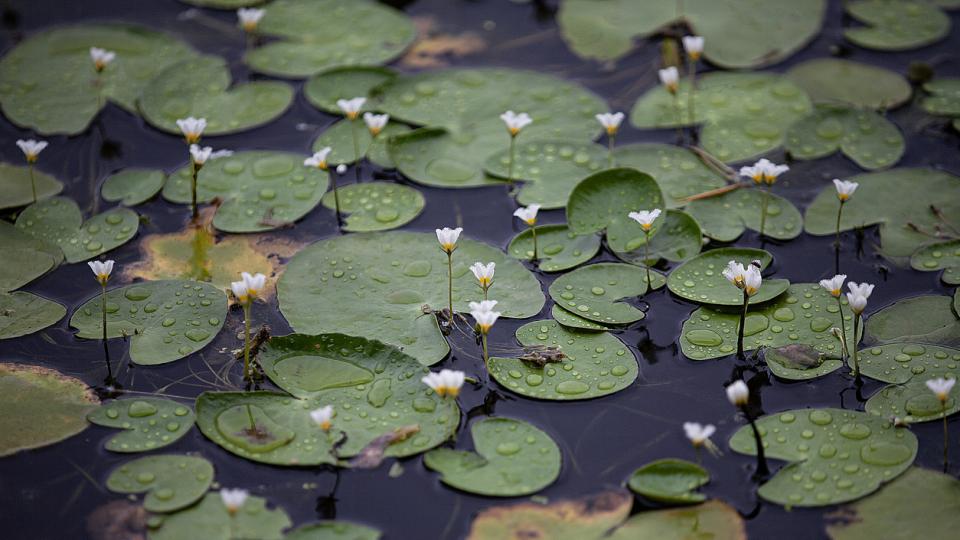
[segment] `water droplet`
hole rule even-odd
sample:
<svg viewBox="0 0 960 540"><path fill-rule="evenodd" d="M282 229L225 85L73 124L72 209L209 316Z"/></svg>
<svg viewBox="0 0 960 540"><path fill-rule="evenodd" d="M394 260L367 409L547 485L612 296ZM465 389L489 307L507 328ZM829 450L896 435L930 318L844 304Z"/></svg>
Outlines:
<svg viewBox="0 0 960 540"><path fill-rule="evenodd" d="M503 442L498 444L496 448L497 453L501 455L506 456L512 455L517 453L520 451L520 447L517 443L511 442Z"/></svg>
<svg viewBox="0 0 960 540"><path fill-rule="evenodd" d="M572 395L581 394L587 392L589 389L589 385L581 381L574 380L562 381L557 385L556 390L559 394Z"/></svg>

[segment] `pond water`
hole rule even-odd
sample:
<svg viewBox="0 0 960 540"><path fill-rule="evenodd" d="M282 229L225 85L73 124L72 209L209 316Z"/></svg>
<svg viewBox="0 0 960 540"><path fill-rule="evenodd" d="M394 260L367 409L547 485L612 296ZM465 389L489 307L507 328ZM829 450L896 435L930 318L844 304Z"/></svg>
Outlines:
<svg viewBox="0 0 960 540"><path fill-rule="evenodd" d="M639 357L640 378L625 391L583 403L528 400L497 388L466 386L459 400L469 420L493 413L526 420L548 432L560 446L564 466L558 480L538 494L551 500L590 494L622 485L633 470L650 461L666 457L695 458L680 426L686 421L716 423L723 457L704 459L713 479L701 491L736 507L746 519L748 534L756 538L823 538L825 508L788 510L759 500L751 477L755 459L729 451L725 442L743 423L725 398L724 385L743 377L751 387L754 414L808 407L840 407L862 411L864 400L884 385L868 378L859 397L844 369L814 381L793 383L775 379L764 370L726 358L698 363L681 356L678 343L682 323L697 306L660 289L636 303L648 317L616 335ZM196 452L213 462L220 485L243 487L285 509L295 524L335 518L372 525L391 538L461 538L478 510L511 501L475 496L443 486L418 456L401 460L404 473L395 479L388 475L391 461L372 471L269 467L239 458L214 445L195 429L165 452ZM612 110L628 110L639 96L657 84L658 50L655 40L643 43L611 69L577 58L563 43L555 20L556 2L424 0L391 3L413 16L432 19L437 30L454 35L473 31L486 46L467 55L443 58L449 65L529 68L575 81L604 97ZM108 473L132 457L103 450L101 442L111 430L94 426L62 443L0 458L0 528L5 538L53 539L90 537L86 517L107 501L123 498L103 488ZM197 9L172 0L60 2L5 2L0 35L5 50L36 30L61 23L121 19L176 33L201 51L226 57L236 80L266 78L251 74L240 61L245 39L234 28L234 13ZM66 183L65 194L86 210L107 205L97 197L99 183L109 173L132 166L175 170L186 162L181 139L164 134L116 106L110 104L87 132L73 137L50 137L51 145L40 166ZM502 186L457 190L416 186L426 197L426 210L403 229L423 231L457 223L471 238L504 248L521 227L511 216L517 205ZM242 326L241 312L231 309L224 331L200 354L157 367L131 366L121 339L109 342L118 381L132 395L157 392L190 400L211 386L210 366L223 366ZM877 283L868 313L902 298L923 294L953 294L933 272L918 272L892 265L876 253L877 229L844 233L840 269L854 280ZM929 62L939 77L960 75L958 35L913 52L881 53L850 46L840 35L846 21L839 1L830 3L821 33L808 47L770 70L779 72L807 59L836 54L903 73L913 61ZM0 359L53 367L100 387L106 375L101 342L75 339L66 318L42 332L0 343ZM217 148L285 150L308 154L315 134L337 120L309 106L300 91L303 81L289 81L298 91L290 109L269 125L234 135L206 139ZM898 167L932 166L960 175L960 136L911 102L887 115L904 133L908 147ZM803 236L787 242L763 241L749 230L735 244L765 248L775 256L771 274L797 282L814 282L834 274L832 237ZM791 163L792 172L774 189L803 209L830 180L864 172L840 154L823 159ZM25 288L73 308L97 292L86 264L63 265ZM159 197L135 209L144 217L139 236L181 230L190 212ZM307 243L338 234L333 213L319 208L280 235ZM921 444L916 464L936 469L942 466L940 422L912 426ZM481 353L472 339L454 335L451 356L440 365L482 375ZM0 119L0 158L14 164L23 159L12 141L33 136ZM493 352L515 349L514 330L530 320L500 320L489 338ZM274 299L255 308L255 324L267 323L276 336L291 332ZM637 130L624 123L617 144L646 141L675 142L673 130ZM137 240L109 253L121 268L141 258ZM360 176L407 183L398 173L363 166ZM564 222L563 210L543 211L541 223ZM471 445L465 421L458 432L458 448ZM617 260L606 249L591 262ZM960 462L960 449L953 440L950 461ZM544 291L557 275L540 273ZM551 317L549 302L535 319ZM960 24L959 11L949 13L954 25ZM782 162L782 149L771 157Z"/></svg>

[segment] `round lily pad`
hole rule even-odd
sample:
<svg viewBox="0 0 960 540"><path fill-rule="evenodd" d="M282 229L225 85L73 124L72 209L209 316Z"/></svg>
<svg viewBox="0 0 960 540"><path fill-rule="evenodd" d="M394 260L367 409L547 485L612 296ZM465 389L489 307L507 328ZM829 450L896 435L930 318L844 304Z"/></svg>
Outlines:
<svg viewBox="0 0 960 540"><path fill-rule="evenodd" d="M674 269L667 278L667 285L670 291L687 300L708 305L731 306L743 306L743 292L728 281L722 274L729 261L735 261L745 266L758 259L764 270L772 261L772 255L763 249L729 247L710 250L702 253ZM787 290L790 284L787 279L764 279L759 291L750 298L750 304L760 304L775 298Z"/></svg>
<svg viewBox="0 0 960 540"><path fill-rule="evenodd" d="M612 328L584 318L559 306L560 305L554 304L551 309L551 316L563 326L572 329L601 331L613 329Z"/></svg>
<svg viewBox="0 0 960 540"><path fill-rule="evenodd" d="M30 128L41 134L77 134L85 130L108 99L131 112L136 112L136 102L142 91L152 84L154 77L179 61L195 57L196 53L185 44L171 35L135 25L107 24L91 24L59 27L39 32L24 40L0 60L0 102L5 116L18 126ZM90 47L100 47L117 53L116 59L98 76L94 71L89 52Z"/></svg>
<svg viewBox="0 0 960 540"><path fill-rule="evenodd" d="M329 174L314 167L303 166L303 155L274 151L245 151L208 162L199 172L197 184L197 202L209 202L218 197L224 202L217 209L212 224L219 230L230 232L257 232L274 229L299 220L319 204L328 186ZM163 189L163 197L171 202L187 204L191 202L191 171L188 165L170 176Z"/></svg>
<svg viewBox="0 0 960 540"><path fill-rule="evenodd" d="M702 504L677 508L641 512L633 516L604 538L611 540L630 540L652 538L667 540L689 540L695 538L711 538L729 540L747 540L745 523L736 509L719 500L712 500Z"/></svg>
<svg viewBox="0 0 960 540"><path fill-rule="evenodd" d="M310 104L324 112L341 116L343 112L337 104L338 100L370 95L372 90L397 76L397 72L389 68L376 66L350 66L327 70L312 76L304 85L304 94ZM376 102L369 100L360 111L372 111L376 109L371 107Z"/></svg>
<svg viewBox="0 0 960 540"><path fill-rule="evenodd" d="M26 291L18 291L10 293L0 293L0 340L13 338L34 333L50 326L62 319L66 314L66 307L56 302Z"/></svg>
<svg viewBox="0 0 960 540"><path fill-rule="evenodd" d="M116 400L105 403L87 415L87 420L94 424L124 430L112 436L105 444L106 449L114 452L129 453L150 451L172 444L187 434L194 425L195 415L191 409L174 401L161 398L144 397L139 398Z"/></svg>
<svg viewBox="0 0 960 540"><path fill-rule="evenodd" d="M622 167L630 167L651 175L660 187L665 199L665 204L669 209L687 205L687 197L726 185L724 177L708 167L690 150L672 145L653 143L638 143L616 147L614 152L616 164Z"/></svg>
<svg viewBox="0 0 960 540"><path fill-rule="evenodd" d="M411 131L407 125L394 122L388 123L375 140L373 139L366 125L361 121L354 123L348 120L342 120L334 124L322 133L315 141L312 150L317 151L325 147L330 147L331 151L327 158L328 162L332 164L348 164L356 162L356 155L353 144L353 137L352 130L356 129L357 139L357 147L361 160L365 156L373 163L384 168L395 168L395 165L387 150L387 142L390 137Z"/></svg>
<svg viewBox="0 0 960 540"><path fill-rule="evenodd" d="M683 211L668 209L665 215L665 221L659 227L656 234L651 237L649 247L646 251L642 245L627 252L615 252L616 256L624 261L642 266L653 265L662 258L672 262L681 262L695 256L699 253L703 243L702 233L699 225L693 217ZM643 244L647 241L643 237Z"/></svg>
<svg viewBox="0 0 960 540"><path fill-rule="evenodd" d="M579 235L572 232L566 224L538 225L536 229L539 263L539 270L546 272L556 272L573 268L588 261L598 253L601 243L600 237L595 234L583 234ZM522 260L531 260L533 256L533 233L531 229L527 228L512 239L507 249L508 253L513 257Z"/></svg>
<svg viewBox="0 0 960 540"><path fill-rule="evenodd" d="M86 414L100 403L93 392L81 381L52 369L7 362L0 364L0 405L5 413L0 416L0 457L7 456L22 450L42 447L59 442L82 431L87 427Z"/></svg>
<svg viewBox="0 0 960 540"><path fill-rule="evenodd" d="M921 107L928 112L932 114L947 116L960 116L960 78L939 78L924 84L923 88L930 95L921 101Z"/></svg>
<svg viewBox="0 0 960 540"><path fill-rule="evenodd" d="M896 72L876 66L837 58L816 58L796 65L787 72L787 76L801 87L815 103L843 103L851 106L875 109L892 109L906 102L911 97L912 89L906 78Z"/></svg>
<svg viewBox="0 0 960 540"><path fill-rule="evenodd" d="M844 363L842 359L836 358L826 358L826 355L808 344L791 344L778 347L763 348L763 359L770 370L777 378L789 380L807 380L824 376L843 367Z"/></svg>
<svg viewBox="0 0 960 540"><path fill-rule="evenodd" d="M348 185L338 189L339 202L341 211L347 214L344 230L354 232L366 232L387 230L397 228L413 220L422 212L425 205L425 199L418 190L404 185L386 182L367 182ZM333 191L329 191L323 198L323 205L332 210L336 208Z"/></svg>
<svg viewBox="0 0 960 540"><path fill-rule="evenodd" d="M440 473L442 482L454 488L478 495L508 497L532 494L553 483L559 475L561 468L561 455L558 447L549 435L533 425L517 419L498 417L490 417L475 422L470 426L475 452L442 448L433 450L424 455L424 463L427 467Z"/></svg>
<svg viewBox="0 0 960 540"><path fill-rule="evenodd" d="M623 521L629 515L634 497L625 490L609 490L594 495L545 503L528 501L506 506L491 506L479 511L471 524L466 540L488 540L517 539L528 537L533 533L540 537L561 540L592 540L600 538Z"/></svg>
<svg viewBox="0 0 960 540"><path fill-rule="evenodd" d="M960 375L960 350L928 344L905 342L900 342L866 348L860 351L859 356L861 373L865 376L892 384L901 384L913 380L925 381L949 373Z"/></svg>
<svg viewBox="0 0 960 540"><path fill-rule="evenodd" d="M947 36L950 30L950 18L938 7L928 2L917 0L861 0L845 3L846 12L866 26L848 27L844 32L845 38L857 45L867 48L888 51L909 50L934 43Z"/></svg>
<svg viewBox="0 0 960 540"><path fill-rule="evenodd" d="M874 313L868 319L863 333L870 341L882 343L896 341L936 344L951 347L960 347L960 320L952 309L952 297L940 295L924 295L901 300Z"/></svg>
<svg viewBox="0 0 960 540"><path fill-rule="evenodd" d="M751 307L746 318L744 336L744 350L753 350L762 346L775 348L793 344L806 344L826 355L827 359L839 358L841 351L839 340L832 334L831 328L840 326L837 300L817 284L801 284L791 284L786 293L763 305ZM735 352L738 335L739 310L718 311L709 307L700 307L684 322L679 339L682 353L692 360L705 360L725 356ZM843 301L847 344L854 344L851 313L844 297Z"/></svg>
<svg viewBox="0 0 960 540"><path fill-rule="evenodd" d="M539 347L555 347L565 355L560 361L539 365L534 361L517 358L491 357L488 364L489 373L502 385L513 392L529 397L552 400L589 399L614 393L629 387L637 377L639 369L633 353L613 335L605 332L580 331L567 328L554 321L542 320L529 323L516 330L516 337L527 353L536 356Z"/></svg>
<svg viewBox="0 0 960 540"><path fill-rule="evenodd" d="M67 262L72 263L81 262L98 256L124 244L136 235L139 225L139 219L136 213L126 208L115 208L92 217L85 221L76 202L63 197L52 197L38 202L28 207L19 214L16 221L16 226L26 233L55 245L61 249Z"/></svg>
<svg viewBox="0 0 960 540"><path fill-rule="evenodd" d="M156 455L144 457L125 463L111 473L106 482L106 488L116 493L147 493L143 502L144 508L150 512L172 512L191 505L202 497L213 482L214 466L204 458L184 455Z"/></svg>
<svg viewBox="0 0 960 540"><path fill-rule="evenodd" d="M141 113L151 125L169 133L181 133L175 120L187 117L207 118L207 125L204 135L219 135L243 131L268 123L278 117L289 107L293 99L293 90L288 84L277 81L256 81L231 86L230 72L225 60L215 56L204 56L174 65L162 72L144 90L138 102ZM274 10L272 5L269 14Z"/></svg>
<svg viewBox="0 0 960 540"><path fill-rule="evenodd" d="M663 208L664 200L657 182L649 174L626 168L617 168L605 170L587 177L575 186L570 195L566 211L568 226L574 234L589 234L604 231L610 249L617 251L631 251L642 245L646 239L646 235L639 223L628 216L630 212ZM655 222L651 234L655 236L665 220L661 218Z"/></svg>
<svg viewBox="0 0 960 540"><path fill-rule="evenodd" d="M709 482L710 478L709 472L699 465L685 460L669 458L655 461L647 464L634 471L628 481L629 488L636 493L654 501L669 504L696 504L706 500L706 496L693 490Z"/></svg>
<svg viewBox="0 0 960 540"><path fill-rule="evenodd" d="M207 540L232 540L237 538L238 532L247 537L262 540L280 540L284 538L282 531L293 524L287 514L281 508L271 509L267 508L265 499L255 496L249 496L235 514L231 515L222 501L221 496L218 492L209 492L196 505L160 518L157 523L151 523L148 540L181 540L187 538L203 538Z"/></svg>
<svg viewBox="0 0 960 540"><path fill-rule="evenodd" d="M59 194L63 189L63 183L52 176L34 168L33 173L33 183L31 179L30 168L26 166L20 166L7 163L0 163L0 190L5 195L0 202L0 209L16 208L28 205L34 202L33 191L35 185L37 200L44 199ZM2 81L0 81L0 96L2 96Z"/></svg>
<svg viewBox="0 0 960 540"><path fill-rule="evenodd" d="M489 132L482 137L474 133L454 134L439 128L422 128L387 139L387 146L389 157L398 169L405 177L424 185L447 188L469 188L490 185L503 185L505 181L487 174L483 171L483 157L504 147L508 144L505 133Z"/></svg>
<svg viewBox="0 0 960 540"><path fill-rule="evenodd" d="M758 494L765 500L792 507L811 507L842 503L860 498L873 492L908 469L916 456L918 445L917 438L909 430L894 427L889 420L868 413L832 408L788 410L762 417L756 421L768 457L790 462L759 488ZM752 455L757 451L750 426L742 426L731 439L730 446L736 452Z"/></svg>
<svg viewBox="0 0 960 540"><path fill-rule="evenodd" d="M278 0L271 3L267 12L259 24L258 31L266 35L279 38L247 52L244 59L249 66L259 72L282 77L303 78L335 67L371 65L386 63L401 54L417 36L411 19L401 12L378 2L366 0L356 0L347 4L334 0Z"/></svg>
<svg viewBox="0 0 960 540"><path fill-rule="evenodd" d="M960 285L960 240L951 240L949 241L929 244L920 248L911 255L910 261L912 269L923 271L936 271L943 270L940 280L949 285Z"/></svg>
<svg viewBox="0 0 960 540"><path fill-rule="evenodd" d="M162 280L136 283L107 291L107 337L129 340L131 361L143 365L156 365L171 362L203 349L220 332L227 314L227 298L224 292L208 283L179 280ZM75 336L85 339L103 339L101 296L99 292L74 311L69 324L78 330Z"/></svg>
<svg viewBox="0 0 960 540"><path fill-rule="evenodd" d="M6 222L0 222L0 251L6 255L6 259L0 267L0 292L11 291L31 282L59 264L63 259L63 253L58 247L40 238L34 237L22 231L13 225Z"/></svg>
<svg viewBox="0 0 960 540"><path fill-rule="evenodd" d="M438 327L436 317L424 313L424 304L437 311L448 305L447 257L439 248L434 233L392 232L351 235L323 240L304 249L290 261L278 285L280 310L295 331L305 333L336 332L373 338L397 346L426 365L434 364L445 358L449 348ZM482 292L468 266L476 261L496 262L496 280L490 291L491 298L498 300L497 310L508 318L527 318L539 313L545 301L539 281L520 262L491 246L461 236L453 256L453 291L454 311L466 311L469 302L482 300Z"/></svg>
<svg viewBox="0 0 960 540"><path fill-rule="evenodd" d="M722 242L733 242L747 229L759 231L760 225L763 194L760 189L742 188L718 196L692 201L685 210L700 224L704 235ZM799 210L789 200L774 193L769 193L769 199L764 227L764 235L777 240L790 240L800 235L803 230L804 219Z"/></svg>
<svg viewBox="0 0 960 540"><path fill-rule="evenodd" d="M916 423L940 420L945 416L950 416L960 411L960 390L951 391L951 396L947 398L946 408L925 384L928 379L944 374L931 372L924 377L916 377L905 383L894 385L888 385L870 397L864 407L867 412L887 419L897 417L908 423ZM957 374L953 369L952 374Z"/></svg>
<svg viewBox="0 0 960 540"><path fill-rule="evenodd" d="M138 169L134 168L124 170L108 177L101 187L101 194L104 199L112 202L119 201L125 206L135 206L147 201L159 192L163 187L166 177L163 171L150 169Z"/></svg>
<svg viewBox="0 0 960 540"><path fill-rule="evenodd" d="M333 520L307 524L291 531L284 536L284 540L378 540L382 537L380 531L368 526L340 520Z"/></svg>
<svg viewBox="0 0 960 540"><path fill-rule="evenodd" d="M873 111L830 105L818 105L812 114L794 123L787 131L785 147L792 157L803 160L815 159L827 156L839 150L863 169L877 169L891 166L897 162L904 153L905 145L903 135L893 123Z"/></svg>
<svg viewBox="0 0 960 540"><path fill-rule="evenodd" d="M651 283L649 288L646 280L647 270L630 264L614 263L598 263L582 267L558 277L549 287L550 297L561 307L583 318L606 325L628 324L644 318L644 312L621 300L641 296L649 290L660 288L666 283L666 279L660 273L650 270Z"/></svg>

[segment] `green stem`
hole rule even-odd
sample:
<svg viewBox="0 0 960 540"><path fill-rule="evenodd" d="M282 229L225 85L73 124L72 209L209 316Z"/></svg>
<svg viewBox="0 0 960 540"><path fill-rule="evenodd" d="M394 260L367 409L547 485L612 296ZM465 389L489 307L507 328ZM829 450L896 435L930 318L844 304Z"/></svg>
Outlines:
<svg viewBox="0 0 960 540"><path fill-rule="evenodd" d="M680 102L679 91L675 91L673 94L674 107L676 116L677 127L676 128L678 140L678 144L682 144L684 141L683 124L681 111L680 106Z"/></svg>
<svg viewBox="0 0 960 540"><path fill-rule="evenodd" d="M328 171L331 179L332 189L334 197L335 209L337 220L338 225L342 224L341 212L339 200L338 191L337 176L339 175L335 169Z"/></svg>
<svg viewBox="0 0 960 540"><path fill-rule="evenodd" d="M37 203L37 195L35 183L34 165L32 162L28 165L31 183L33 199L33 203Z"/></svg>
<svg viewBox="0 0 960 540"><path fill-rule="evenodd" d="M688 61L688 75L690 83L688 93L688 117L689 123L692 127L694 124L694 94L696 78L696 61L692 59Z"/></svg>
<svg viewBox="0 0 960 540"><path fill-rule="evenodd" d="M846 342L845 323L843 315L841 296L837 296L838 312L840 320L841 338L841 345L842 347L841 352L842 360L845 360L849 354Z"/></svg>
<svg viewBox="0 0 960 540"><path fill-rule="evenodd" d="M752 429L754 437L758 460L757 469L755 474L758 479L763 478L769 475L769 469L768 469L765 457L765 450L762 443L762 439L754 421L747 411L746 406L741 407L741 409Z"/></svg>
<svg viewBox="0 0 960 540"><path fill-rule="evenodd" d="M355 160L354 164L355 168L357 181L359 182L359 164L361 157L360 157L358 136L356 128L358 121L356 117L351 120L351 132L353 143Z"/></svg>
<svg viewBox="0 0 960 540"><path fill-rule="evenodd" d="M946 473L948 469L948 439L947 416L947 403L945 399L942 403L942 414L944 443L943 446L943 452L944 472Z"/></svg>
<svg viewBox="0 0 960 540"><path fill-rule="evenodd" d="M769 188L761 188L763 192L761 215L760 228L759 232L761 237L764 235L768 204L769 202Z"/></svg>
<svg viewBox="0 0 960 540"><path fill-rule="evenodd" d="M534 262L538 261L538 245L536 227L534 226L530 226L532 232L533 242L533 257L532 261Z"/></svg>
<svg viewBox="0 0 960 540"><path fill-rule="evenodd" d="M251 324L250 320L251 310L251 301L248 300L244 305L243 308L245 322L244 324L245 328L244 337L244 380L250 380L250 336Z"/></svg>
<svg viewBox="0 0 960 540"><path fill-rule="evenodd" d="M250 430L255 432L256 428L256 424L254 418L252 414L251 406L250 405L246 405L245 407L250 425Z"/></svg>
<svg viewBox="0 0 960 540"><path fill-rule="evenodd" d="M451 324L452 324L454 315L452 304L452 250L447 252L448 258L448 301L449 315Z"/></svg>
<svg viewBox="0 0 960 540"><path fill-rule="evenodd" d="M649 265L649 250L650 232L645 230L644 258L644 264L646 271L646 276L647 286L646 291L648 292L651 290L652 284Z"/></svg>
<svg viewBox="0 0 960 540"><path fill-rule="evenodd" d="M615 139L615 135L609 133L608 138L608 167L613 169L614 165L614 153Z"/></svg>
<svg viewBox="0 0 960 540"><path fill-rule="evenodd" d="M852 349L852 355L854 362L854 369L855 379L858 384L861 383L861 379L859 367L857 340L859 329L859 325L861 318L861 314L855 314L854 317L853 338L854 342Z"/></svg>
<svg viewBox="0 0 960 540"><path fill-rule="evenodd" d="M744 358L743 338L744 340L745 319L747 314L749 302L749 296L745 289L743 291L743 306L740 318L738 332L738 358Z"/></svg>
<svg viewBox="0 0 960 540"><path fill-rule="evenodd" d="M482 336L482 348L484 364L486 367L488 364L488 356L487 337L487 333L483 331Z"/></svg>
<svg viewBox="0 0 960 540"><path fill-rule="evenodd" d="M199 215L197 201L197 189L199 168L194 162L192 165L191 190L192 216L194 220L198 219Z"/></svg>
<svg viewBox="0 0 960 540"><path fill-rule="evenodd" d="M483 299L486 300L488 299L488 292L489 288L488 286L484 286L483 288L482 286L483 295Z"/></svg>
<svg viewBox="0 0 960 540"><path fill-rule="evenodd" d="M844 201L840 201L836 222L836 226L835 247L839 250L840 242L840 230L842 210L844 205Z"/></svg>
<svg viewBox="0 0 960 540"><path fill-rule="evenodd" d="M515 142L516 136L511 135L510 139L509 150L508 177L508 183L512 184L513 182L514 159L515 149Z"/></svg>
<svg viewBox="0 0 960 540"><path fill-rule="evenodd" d="M101 282L102 290L101 300L102 320L102 338L105 344L107 339L107 310L106 287L106 282Z"/></svg>

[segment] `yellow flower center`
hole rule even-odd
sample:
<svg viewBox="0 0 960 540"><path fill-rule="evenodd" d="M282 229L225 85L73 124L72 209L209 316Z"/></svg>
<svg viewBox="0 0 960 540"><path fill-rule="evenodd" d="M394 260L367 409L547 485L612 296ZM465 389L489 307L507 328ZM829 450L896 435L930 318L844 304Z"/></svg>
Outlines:
<svg viewBox="0 0 960 540"><path fill-rule="evenodd" d="M244 31L250 33L254 32L257 28L258 23L255 21L245 21L242 26L243 26Z"/></svg>
<svg viewBox="0 0 960 540"><path fill-rule="evenodd" d="M479 324L478 326L483 334L488 334L490 329L492 325L483 324Z"/></svg>
<svg viewBox="0 0 960 540"><path fill-rule="evenodd" d="M644 223L640 225L644 231L649 231L652 227L652 223Z"/></svg>
<svg viewBox="0 0 960 540"><path fill-rule="evenodd" d="M848 200L849 198L849 194L843 193L838 193L838 199L842 202L844 202Z"/></svg>
<svg viewBox="0 0 960 540"><path fill-rule="evenodd" d="M830 291L832 296L835 297L840 297L842 291L838 288L835 288Z"/></svg>
<svg viewBox="0 0 960 540"><path fill-rule="evenodd" d="M614 126L610 125L612 126L607 126L606 129L607 134L611 136L616 135L617 131L618 131L618 127Z"/></svg>
<svg viewBox="0 0 960 540"><path fill-rule="evenodd" d="M375 137L381 132L381 128L375 127L370 127L369 130L372 136Z"/></svg>
<svg viewBox="0 0 960 540"><path fill-rule="evenodd" d="M329 431L332 425L331 421L327 420L321 422L320 426L323 431Z"/></svg>
<svg viewBox="0 0 960 540"><path fill-rule="evenodd" d="M758 289L754 287L747 286L746 285L745 290L748 296L752 295L756 293Z"/></svg>
<svg viewBox="0 0 960 540"><path fill-rule="evenodd" d="M451 387L447 389L447 395L453 398L454 398L458 397L460 389L455 387Z"/></svg>
<svg viewBox="0 0 960 540"><path fill-rule="evenodd" d="M479 277L478 280L481 287L488 287L491 283L491 278L487 277Z"/></svg>
<svg viewBox="0 0 960 540"><path fill-rule="evenodd" d="M515 127L508 127L508 130L511 136L515 136L519 133L520 129Z"/></svg>
<svg viewBox="0 0 960 540"><path fill-rule="evenodd" d="M185 139L188 144L195 144L199 142L200 138L200 133L190 132L185 135Z"/></svg>
<svg viewBox="0 0 960 540"><path fill-rule="evenodd" d="M535 218L526 219L525 222L530 226L532 226L536 224L536 218L534 217Z"/></svg>
<svg viewBox="0 0 960 540"><path fill-rule="evenodd" d="M358 117L359 111L352 111L354 112L349 112L346 114L347 118L351 120L354 120Z"/></svg>

